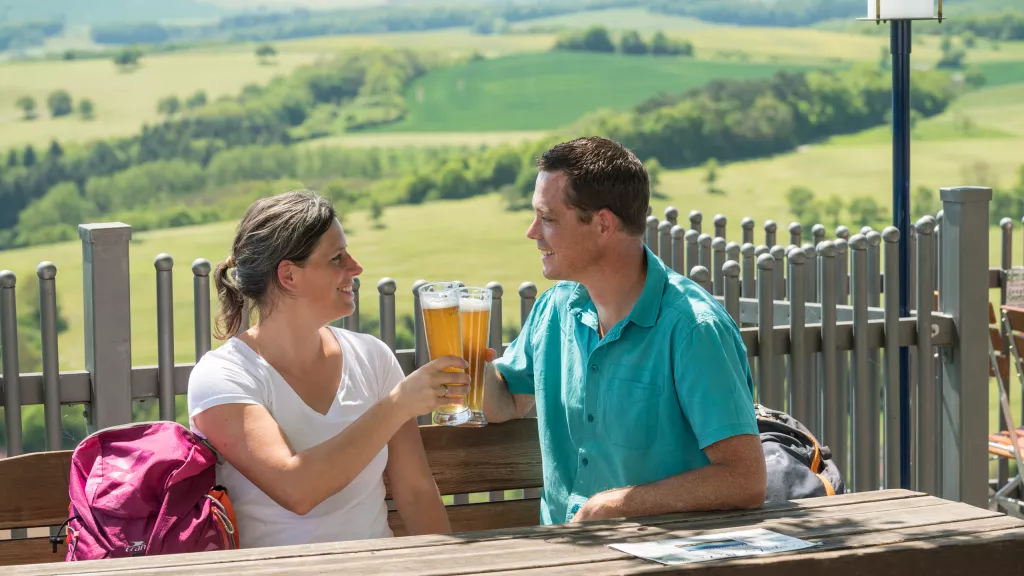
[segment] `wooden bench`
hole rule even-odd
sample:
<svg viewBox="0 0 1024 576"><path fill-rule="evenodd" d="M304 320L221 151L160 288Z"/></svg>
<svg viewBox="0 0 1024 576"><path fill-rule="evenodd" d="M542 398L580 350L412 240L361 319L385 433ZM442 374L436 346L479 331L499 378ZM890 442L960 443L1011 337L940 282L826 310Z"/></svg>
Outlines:
<svg viewBox="0 0 1024 576"><path fill-rule="evenodd" d="M434 478L442 495L481 493L542 487L542 467L536 419L528 418L476 429L438 426L421 426L421 433ZM22 455L0 460L0 530L58 526L67 519L69 500L68 489L72 451L55 451ZM451 506L447 508L453 532L464 532L539 525L540 511L538 498L522 499ZM64 561L66 547L61 545L55 555L47 535L27 538L0 540L0 566ZM407 534L397 512L391 510L388 520L396 536ZM392 493L385 477L388 499Z"/></svg>

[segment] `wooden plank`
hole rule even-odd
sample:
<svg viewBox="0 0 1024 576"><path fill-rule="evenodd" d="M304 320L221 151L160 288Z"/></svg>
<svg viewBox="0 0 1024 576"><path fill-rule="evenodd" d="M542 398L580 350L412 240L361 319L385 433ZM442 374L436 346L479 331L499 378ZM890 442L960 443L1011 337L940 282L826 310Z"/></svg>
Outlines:
<svg viewBox="0 0 1024 576"><path fill-rule="evenodd" d="M514 539L498 539L473 542L449 535L445 546L395 548L386 552L364 549L338 554L290 555L273 560L261 559L233 562L213 562L189 567L190 574L296 574L308 572L324 573L337 568L347 574L377 574L381 572L458 574L484 570L505 570L621 559L621 553L606 547L609 543L667 538L754 525L775 529L798 536L852 533L859 531L877 531L882 524L894 528L950 522L960 519L999 516L994 512L930 497L906 501L879 501L840 507L828 507L792 511L772 520L744 518L705 518L702 522L691 519L667 525L636 525L626 528L607 524L601 530L579 531L568 525L568 530L548 532L534 528L535 533ZM108 567L80 564L79 571L94 570L98 573L113 573L128 570L134 575L181 573L182 565L169 565L145 570L133 559L111 561Z"/></svg>
<svg viewBox="0 0 1024 576"><path fill-rule="evenodd" d="M923 493L904 490L876 490L852 494L778 502L755 510L735 510L711 512L687 512L651 518L563 525L537 526L484 531L460 535L457 542L466 543L493 541L505 541L521 538L544 538L565 537L574 534L625 528L646 529L665 523L701 522L716 519L757 524L766 513L785 516L787 511L799 512L818 509L837 509L855 504L873 502L891 502L894 507L905 506L907 502L930 497ZM448 535L430 535L399 538L383 538L350 542L337 542L202 552L158 557L96 561L104 564L80 563L74 568L50 567L46 570L35 570L31 568L15 569L14 575L39 576L46 574L77 574L82 571L132 572L149 568L176 567L181 570L185 567L196 567L258 560L263 561L288 558L302 558L364 551L383 552L404 548L424 548L453 544L453 537Z"/></svg>
<svg viewBox="0 0 1024 576"><path fill-rule="evenodd" d="M681 537L695 534L736 529L736 522L712 522L697 532L689 525L684 531L667 527L663 530L609 530L562 538L525 538L508 541L492 541L422 549L404 548L385 553L363 552L348 554L197 566L190 570L191 574L229 576L290 575L334 573L356 576L371 576L383 573L410 574L459 574L545 567L553 568L622 558L624 554L606 546L613 543ZM951 523L961 519L999 516L993 512L958 503L947 503L921 508L920 513L895 515L891 509L843 516L831 516L820 510L818 519L790 517L756 525L801 538L814 539L860 533L877 533L887 524L892 529ZM143 571L133 571L133 576L159 576L181 572L179 566ZM879 508L876 503L861 506Z"/></svg>
<svg viewBox="0 0 1024 576"><path fill-rule="evenodd" d="M420 426L421 434L433 475L441 494L460 494L539 487L543 485L542 464L536 419L530 418L489 425L481 428L464 428L445 426ZM391 498L390 487L386 481L388 497Z"/></svg>
<svg viewBox="0 0 1024 576"><path fill-rule="evenodd" d="M452 506L446 507L453 534L485 530L494 530L538 525L540 517L540 499L526 499ZM390 511L389 516L389 524L396 537L406 536L407 532L400 516L397 511Z"/></svg>
<svg viewBox="0 0 1024 576"><path fill-rule="evenodd" d="M597 576L676 573L692 575L724 573L756 575L781 574L788 576L796 574L797 564L808 558L821 557L826 551L833 551L826 558L853 556L859 558L872 548L884 548L905 543L928 546L945 538L971 536L987 539L999 539L1003 533L1011 534L1021 530L1020 522L1007 516L982 520L918 527L902 530L857 535L846 539L846 546L825 546L814 550L770 555L758 558L729 560L677 566L667 566L635 558L605 562L584 563L559 568L559 576ZM814 568L834 576L870 574L911 574L905 565L896 571L866 572L859 563L852 563L847 572L823 557ZM950 572L950 574L983 574L987 576L1006 574L1020 574L1022 566L1011 562L1004 568L995 570ZM528 576L550 572L549 568L492 572L488 576ZM924 571L927 575L946 572L940 572ZM918 566L913 566L913 573L919 573Z"/></svg>
<svg viewBox="0 0 1024 576"><path fill-rule="evenodd" d="M764 514L783 515L818 510L837 510L847 506L877 502L889 502L893 508L907 507L908 503L931 497L921 493L896 489L873 491L829 497L803 499L769 505L761 509L703 513L685 513L622 521L610 521L579 524L536 526L485 531L459 535L456 541L463 544L492 541L505 541L523 538L562 538L576 534L613 529L631 528L645 530L663 523L697 523L715 519L756 524ZM83 571L100 570L105 572L134 571L150 568L169 567L185 568L241 562L364 552L382 552L410 548L422 550L432 547L451 545L454 537L449 535L427 535L411 537L248 549L141 558L106 560L79 563L73 567L52 566L44 570L29 567L16 569L13 574L28 576L40 576L46 574L77 574Z"/></svg>
<svg viewBox="0 0 1024 576"><path fill-rule="evenodd" d="M0 459L0 529L19 528L59 525L67 519L69 502L69 483L71 451L54 451L27 454Z"/></svg>
<svg viewBox="0 0 1024 576"><path fill-rule="evenodd" d="M59 544L56 554L52 551L52 546L47 537L37 537L12 540L0 540L0 566L7 566L23 564L31 564L63 562L66 556L67 550L66 543Z"/></svg>

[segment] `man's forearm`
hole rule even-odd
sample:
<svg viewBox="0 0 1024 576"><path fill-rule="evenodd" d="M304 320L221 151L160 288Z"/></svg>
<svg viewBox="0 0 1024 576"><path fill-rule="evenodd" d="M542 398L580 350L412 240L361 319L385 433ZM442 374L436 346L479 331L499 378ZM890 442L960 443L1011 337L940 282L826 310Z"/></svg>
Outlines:
<svg viewBox="0 0 1024 576"><path fill-rule="evenodd" d="M765 478L752 469L741 470L734 466L719 464L710 464L703 467L648 484L612 490L595 495L578 514L578 521L654 515L682 512L757 508L763 505L765 495Z"/></svg>

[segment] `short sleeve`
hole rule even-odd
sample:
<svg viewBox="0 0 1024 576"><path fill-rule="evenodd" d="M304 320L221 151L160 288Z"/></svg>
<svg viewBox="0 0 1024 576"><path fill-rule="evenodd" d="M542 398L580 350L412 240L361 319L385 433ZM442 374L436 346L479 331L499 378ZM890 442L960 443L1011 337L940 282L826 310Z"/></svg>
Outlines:
<svg viewBox="0 0 1024 576"><path fill-rule="evenodd" d="M399 363L394 353L381 341L374 339L375 343L374 350L377 357L377 366L378 400L386 398L405 377L404 372Z"/></svg>
<svg viewBox="0 0 1024 576"><path fill-rule="evenodd" d="M187 395L190 427L195 430L192 419L196 415L212 407L224 404L247 404L266 405L265 387L257 377L238 364L207 354L193 369L190 375Z"/></svg>
<svg viewBox="0 0 1024 576"><path fill-rule="evenodd" d="M513 394L535 394L534 350L534 338L533 331L545 322L540 318L547 318L548 298L550 291L541 295L535 304L517 336L509 345L502 356L494 361L493 366L506 382L509 392Z"/></svg>
<svg viewBox="0 0 1024 576"><path fill-rule="evenodd" d="M700 449L732 436L758 433L752 399L752 380L744 347L733 324L727 325L721 317L704 317L698 319L697 323L684 338L681 346L677 347L674 370L675 385L681 409L690 423Z"/></svg>

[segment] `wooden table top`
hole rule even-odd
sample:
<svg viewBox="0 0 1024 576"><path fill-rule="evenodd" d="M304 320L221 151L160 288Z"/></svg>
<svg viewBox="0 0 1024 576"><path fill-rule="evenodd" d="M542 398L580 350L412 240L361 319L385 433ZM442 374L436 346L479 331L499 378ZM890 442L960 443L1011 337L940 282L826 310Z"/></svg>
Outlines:
<svg viewBox="0 0 1024 576"><path fill-rule="evenodd" d="M95 561L67 564L41 564L10 567L4 573L22 576L46 574L102 574L112 576L185 574L205 576L323 574L366 575L395 574L464 574L483 573L522 576L542 573L562 576L678 572L689 574L786 575L909 574L913 575L962 574L1024 574L1024 521L988 510L903 490L887 490L795 501L751 511L677 514L637 519L400 538ZM763 556L667 566L633 557L607 546L613 544L683 537L746 528L764 528L822 545L807 550Z"/></svg>

